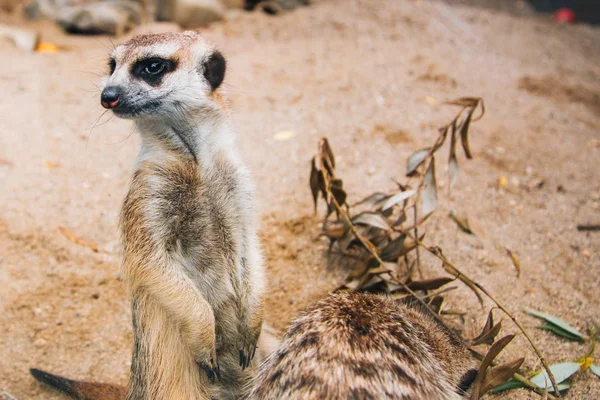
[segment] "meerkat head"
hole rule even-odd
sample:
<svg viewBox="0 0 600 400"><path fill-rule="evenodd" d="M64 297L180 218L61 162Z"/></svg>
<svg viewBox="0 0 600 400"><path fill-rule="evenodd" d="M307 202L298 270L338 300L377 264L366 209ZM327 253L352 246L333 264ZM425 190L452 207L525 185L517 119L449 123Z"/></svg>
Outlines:
<svg viewBox="0 0 600 400"><path fill-rule="evenodd" d="M221 84L225 76L226 63L222 54L205 43L198 33L191 31L180 33L152 34L138 36L115 48L109 60L109 75L105 78L100 102L104 108L112 110L116 116L123 118L150 118L155 115L164 118L176 118L178 115L213 109L218 106L213 93Z"/></svg>

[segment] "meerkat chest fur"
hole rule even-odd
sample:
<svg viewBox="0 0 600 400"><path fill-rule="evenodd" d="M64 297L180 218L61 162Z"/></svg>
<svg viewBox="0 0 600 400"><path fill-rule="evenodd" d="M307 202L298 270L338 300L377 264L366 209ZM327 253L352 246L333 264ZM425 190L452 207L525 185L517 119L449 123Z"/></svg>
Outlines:
<svg viewBox="0 0 600 400"><path fill-rule="evenodd" d="M120 221L123 246L123 276L130 290L134 323L134 350L127 398L237 398L243 386L254 373L252 360L262 323L262 261L251 197L252 189L249 175L237 156L220 95L216 92L225 75L225 58L193 32L138 36L115 49L109 62L110 74L104 83L101 104L119 117L134 119L142 144L129 190L123 205Z"/></svg>
<svg viewBox="0 0 600 400"><path fill-rule="evenodd" d="M244 171L232 164L225 155L217 155L214 166L203 170L192 161L157 163L144 160L134 174L129 194L124 205L122 221L125 256L150 259L158 255L171 259L180 273L185 274L215 309L230 300L239 301L240 292L248 250L247 232L252 229L250 191L246 184ZM132 259L128 264L140 265Z"/></svg>

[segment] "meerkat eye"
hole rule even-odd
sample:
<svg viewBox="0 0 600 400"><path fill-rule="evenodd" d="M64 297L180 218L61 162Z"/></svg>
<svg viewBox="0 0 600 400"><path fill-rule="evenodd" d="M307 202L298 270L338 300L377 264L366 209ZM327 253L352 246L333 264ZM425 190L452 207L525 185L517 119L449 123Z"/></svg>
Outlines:
<svg viewBox="0 0 600 400"><path fill-rule="evenodd" d="M150 58L146 59L143 59L135 63L132 67L131 72L134 77L142 80L153 86L158 86L165 75L175 70L178 65L177 61L159 58Z"/></svg>
<svg viewBox="0 0 600 400"><path fill-rule="evenodd" d="M110 74L111 76L114 72L116 68L116 62L112 57L109 61L109 68Z"/></svg>
<svg viewBox="0 0 600 400"><path fill-rule="evenodd" d="M164 71L166 64L164 61L160 60L150 60L146 65L144 69L144 73L151 75L157 75Z"/></svg>

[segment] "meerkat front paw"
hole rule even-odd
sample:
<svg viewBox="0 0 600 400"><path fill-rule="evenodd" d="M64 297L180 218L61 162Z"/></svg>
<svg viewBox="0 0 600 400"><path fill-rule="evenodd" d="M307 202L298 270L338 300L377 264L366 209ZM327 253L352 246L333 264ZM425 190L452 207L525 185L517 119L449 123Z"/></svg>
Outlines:
<svg viewBox="0 0 600 400"><path fill-rule="evenodd" d="M239 364L243 370L248 367L255 355L257 347L258 336L248 332L240 341L238 345L239 351Z"/></svg>
<svg viewBox="0 0 600 400"><path fill-rule="evenodd" d="M209 357L203 357L196 361L200 368L204 371L208 378L210 383L214 383L216 379L221 379L220 368L217 359L216 354L216 350L213 349Z"/></svg>

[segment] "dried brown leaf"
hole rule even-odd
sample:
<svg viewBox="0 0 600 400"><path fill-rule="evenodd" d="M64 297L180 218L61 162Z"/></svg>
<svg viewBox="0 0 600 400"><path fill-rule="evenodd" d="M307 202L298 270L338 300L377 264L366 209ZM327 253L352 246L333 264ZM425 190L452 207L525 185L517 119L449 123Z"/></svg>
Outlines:
<svg viewBox="0 0 600 400"><path fill-rule="evenodd" d="M468 131L473 113L475 108L473 108L466 111L465 116L458 127L459 132L463 149L465 153L465 156L469 159L473 159L470 149L468 141Z"/></svg>
<svg viewBox="0 0 600 400"><path fill-rule="evenodd" d="M510 257L517 272L517 276L519 279L521 270L519 259L517 257L509 248L505 247L506 252L509 257Z"/></svg>
<svg viewBox="0 0 600 400"><path fill-rule="evenodd" d="M341 182L341 180L335 180L336 184L335 185L333 180L330 189L330 191L333 196L339 205L342 206L345 204L347 198L347 194L342 187ZM339 182L339 184L336 183Z"/></svg>
<svg viewBox="0 0 600 400"><path fill-rule="evenodd" d="M469 234L473 234L473 233L469 225L469 224L468 220L466 216L460 216L456 214L452 209L449 214L449 216L458 226L462 231Z"/></svg>
<svg viewBox="0 0 600 400"><path fill-rule="evenodd" d="M434 144L432 154L438 151L439 149L444 143L448 135L448 134L451 130L451 125L449 125L439 128L439 132L440 134L436 140Z"/></svg>
<svg viewBox="0 0 600 400"><path fill-rule="evenodd" d="M346 233L347 229L344 225L343 223L333 223L326 226L321 234L323 236L325 236L331 239L336 240L343 238Z"/></svg>
<svg viewBox="0 0 600 400"><path fill-rule="evenodd" d="M523 357L515 360L490 368L484 376L479 393L482 396L493 388L501 385L509 381L515 373L519 370L525 359Z"/></svg>
<svg viewBox="0 0 600 400"><path fill-rule="evenodd" d="M444 297L442 296L434 296L429 303L429 305L435 313L439 314L442 310L443 305L444 301Z"/></svg>
<svg viewBox="0 0 600 400"><path fill-rule="evenodd" d="M452 129L451 137L450 152L448 168L449 186L449 192L451 193L454 186L456 182L458 175L458 163L456 155L456 142L457 142L456 138L457 134L456 125L456 120L454 120L451 125Z"/></svg>
<svg viewBox="0 0 600 400"><path fill-rule="evenodd" d="M475 338L471 341L475 341L477 340L493 328L494 324L493 319L493 309L491 309L489 313L485 324L480 334Z"/></svg>
<svg viewBox="0 0 600 400"><path fill-rule="evenodd" d="M473 338L472 345L474 346L484 344L492 344L495 338L501 330L502 320L500 322L492 326L491 329L481 333L481 335L474 339Z"/></svg>
<svg viewBox="0 0 600 400"><path fill-rule="evenodd" d="M70 231L66 228L62 226L57 226L58 230L69 240L81 246L90 248L94 252L98 252L99 250L96 244L91 240L87 239L77 236Z"/></svg>
<svg viewBox="0 0 600 400"><path fill-rule="evenodd" d="M474 383L473 396L474 399L479 399L482 394L481 392L483 380L487 369L498 355L513 339L515 335L508 335L493 343L488 352L484 357L478 369L478 374L476 379Z"/></svg>
<svg viewBox="0 0 600 400"><path fill-rule="evenodd" d="M406 235L402 234L396 238L392 240L382 249L381 254L381 259L385 261L395 261L399 258L402 253L404 249L404 246Z"/></svg>
<svg viewBox="0 0 600 400"><path fill-rule="evenodd" d="M328 172L330 176L335 176L334 172L335 168L335 157L332 150L330 146L327 138L322 138L319 143L319 157L323 168Z"/></svg>
<svg viewBox="0 0 600 400"><path fill-rule="evenodd" d="M417 248L417 244L418 243L413 240L405 240L403 249L402 250L399 256L399 257L403 256L413 250ZM423 234L419 240L420 241L424 238L425 234Z"/></svg>
<svg viewBox="0 0 600 400"><path fill-rule="evenodd" d="M381 274L394 272L395 264L391 263L384 263L384 265L379 267L368 270L368 273L372 275L379 275Z"/></svg>
<svg viewBox="0 0 600 400"><path fill-rule="evenodd" d="M481 100L481 98L469 97L463 97L458 99L446 102L444 104L455 105L467 108L473 108L477 107Z"/></svg>
<svg viewBox="0 0 600 400"><path fill-rule="evenodd" d="M320 189L321 190L322 172L316 168L316 157L312 157L311 170L309 183L313 197L314 207L316 213L319 193Z"/></svg>
<svg viewBox="0 0 600 400"><path fill-rule="evenodd" d="M341 252L345 252L350 245L352 241L356 239L354 234L352 230L348 230L344 235L344 236L337 241L338 246Z"/></svg>
<svg viewBox="0 0 600 400"><path fill-rule="evenodd" d="M427 168L423 181L423 186L420 195L421 203L421 207L420 207L423 219L430 215L437 207L437 185L435 173L435 159L433 156Z"/></svg>
<svg viewBox="0 0 600 400"><path fill-rule="evenodd" d="M425 290L434 290L439 288L455 280L455 278L443 277L439 278L436 278L418 281L413 281L407 284L410 289L414 291Z"/></svg>

